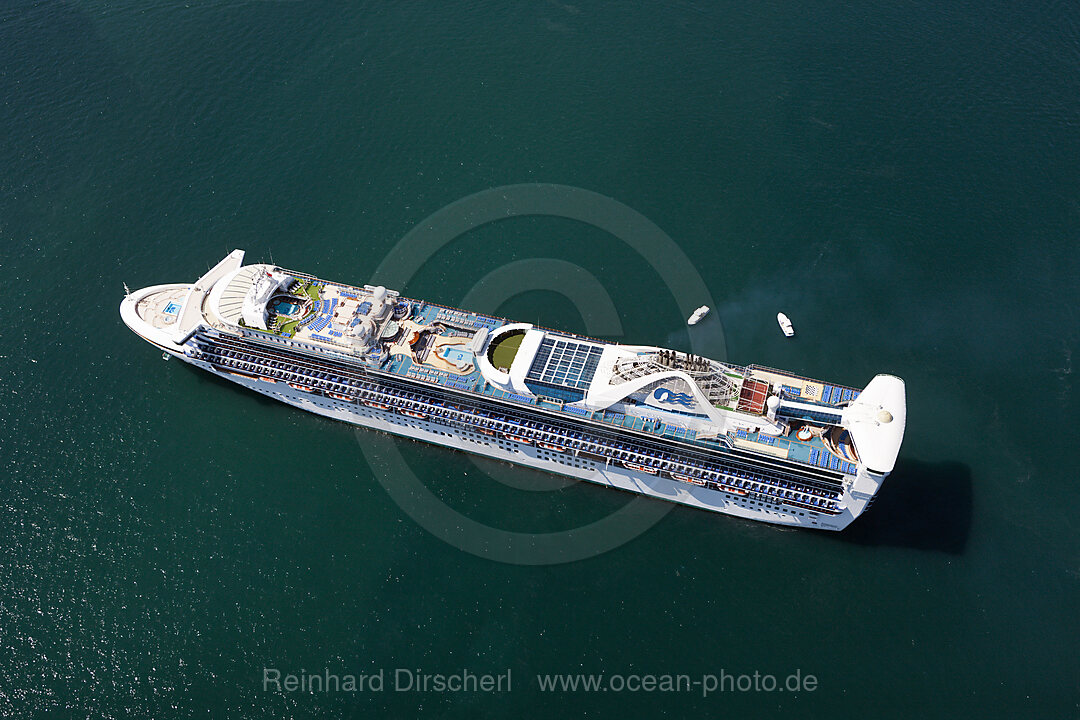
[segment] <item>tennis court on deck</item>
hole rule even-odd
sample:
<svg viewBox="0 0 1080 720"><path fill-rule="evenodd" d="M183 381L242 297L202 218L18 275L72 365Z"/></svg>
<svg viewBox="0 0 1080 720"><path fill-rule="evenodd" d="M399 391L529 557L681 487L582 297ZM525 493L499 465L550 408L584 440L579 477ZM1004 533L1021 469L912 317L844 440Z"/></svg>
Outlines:
<svg viewBox="0 0 1080 720"><path fill-rule="evenodd" d="M741 388L738 401L737 410L756 414L760 414L763 412L768 391L768 384L764 382L755 380L745 380Z"/></svg>

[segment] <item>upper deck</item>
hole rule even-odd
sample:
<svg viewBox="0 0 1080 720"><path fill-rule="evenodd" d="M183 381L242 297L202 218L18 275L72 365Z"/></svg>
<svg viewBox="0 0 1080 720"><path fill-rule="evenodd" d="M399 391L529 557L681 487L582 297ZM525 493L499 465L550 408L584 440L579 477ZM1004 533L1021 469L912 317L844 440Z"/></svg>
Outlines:
<svg viewBox="0 0 1080 720"><path fill-rule="evenodd" d="M854 473L860 459L857 445L843 423L843 411L860 397L858 389L807 378L773 368L731 365L651 346L625 346L396 295L382 287L345 285L270 266L244 266L211 295L217 316L244 332L278 337L285 341L348 356L351 361L416 382L480 394L708 448L726 447L848 474ZM250 299L263 282L264 327L253 327Z"/></svg>

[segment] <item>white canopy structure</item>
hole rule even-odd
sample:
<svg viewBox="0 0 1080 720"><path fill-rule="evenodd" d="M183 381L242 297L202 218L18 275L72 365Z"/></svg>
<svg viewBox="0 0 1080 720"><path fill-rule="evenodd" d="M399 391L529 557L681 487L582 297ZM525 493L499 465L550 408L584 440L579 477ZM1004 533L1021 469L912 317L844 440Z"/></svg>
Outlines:
<svg viewBox="0 0 1080 720"><path fill-rule="evenodd" d="M267 303L279 289L287 288L295 278L275 268L257 277L244 299L242 309L242 318L245 324L249 327L266 330L268 314Z"/></svg>
<svg viewBox="0 0 1080 720"><path fill-rule="evenodd" d="M906 423L906 397L904 381L895 376L883 374L875 376L861 393L843 412L843 426L848 429L861 458L871 472L885 474L893 470L903 439Z"/></svg>

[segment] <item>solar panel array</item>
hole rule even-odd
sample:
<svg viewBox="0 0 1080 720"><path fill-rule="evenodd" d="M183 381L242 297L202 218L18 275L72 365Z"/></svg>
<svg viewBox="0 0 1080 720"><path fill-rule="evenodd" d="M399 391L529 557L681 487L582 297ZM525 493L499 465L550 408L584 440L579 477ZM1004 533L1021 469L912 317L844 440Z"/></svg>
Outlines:
<svg viewBox="0 0 1080 720"><path fill-rule="evenodd" d="M544 337L527 374L526 380L557 386L586 390L593 377L603 349L599 346L556 337Z"/></svg>

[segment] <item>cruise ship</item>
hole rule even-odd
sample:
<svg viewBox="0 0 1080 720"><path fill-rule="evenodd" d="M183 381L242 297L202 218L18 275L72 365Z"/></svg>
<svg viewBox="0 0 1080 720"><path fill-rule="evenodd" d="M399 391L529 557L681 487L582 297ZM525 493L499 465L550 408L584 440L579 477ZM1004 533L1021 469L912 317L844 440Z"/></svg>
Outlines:
<svg viewBox="0 0 1080 720"><path fill-rule="evenodd" d="M618 344L405 297L382 286L341 284L265 263L244 264L244 252L236 249L195 282L152 286L128 293L119 308L127 327L165 353L267 396L322 416L698 508L769 523L839 531L869 508L899 454L906 422L905 384L899 377L878 374L862 389L820 381L761 365L741 366L654 346Z"/></svg>

